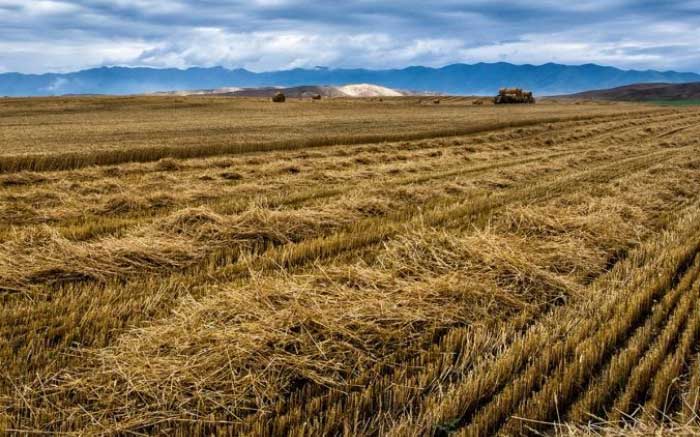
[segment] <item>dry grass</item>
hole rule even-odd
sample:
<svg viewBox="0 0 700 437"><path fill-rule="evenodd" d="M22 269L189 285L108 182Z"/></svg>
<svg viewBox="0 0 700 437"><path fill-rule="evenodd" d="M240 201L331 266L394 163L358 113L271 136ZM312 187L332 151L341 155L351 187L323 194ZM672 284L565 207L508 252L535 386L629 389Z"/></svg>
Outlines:
<svg viewBox="0 0 700 437"><path fill-rule="evenodd" d="M647 421L631 420L629 424L621 425L616 423L602 422L589 425L585 427L570 425L551 424L557 430L553 434L563 437L576 437L581 436L604 437L623 437L630 436L634 437L649 436L686 436L688 437L700 435L700 428L695 420L687 422L675 423L670 423L667 421Z"/></svg>
<svg viewBox="0 0 700 437"><path fill-rule="evenodd" d="M620 105L539 105L529 108L500 108L444 97L438 106L411 99L271 103L250 99L194 98L7 99L0 108L9 143L0 161L0 343L0 431L22 433L215 435L492 435L545 434L562 435L691 434L697 431L700 340L699 151L700 114L696 110Z"/></svg>
<svg viewBox="0 0 700 437"><path fill-rule="evenodd" d="M41 171L80 168L92 165L113 165L128 162L146 162L162 160L163 165L173 164L168 158L189 158L277 150L298 150L337 144L358 144L406 139L425 139L466 134L513 126L526 126L569 119L593 119L626 112L652 112L649 108L621 105L618 109L600 105L590 109L584 114L572 105L541 105L531 110L513 109L505 120L495 108L467 109L467 103L456 100L453 104L428 107L412 103L410 99L397 100L391 104L381 105L362 99L333 99L316 106L303 101L294 101L284 105L270 105L267 100L259 99L196 97L185 99L170 97L87 97L89 98L5 99L0 106L0 125L4 134L3 155L0 160L0 172L27 170Z"/></svg>

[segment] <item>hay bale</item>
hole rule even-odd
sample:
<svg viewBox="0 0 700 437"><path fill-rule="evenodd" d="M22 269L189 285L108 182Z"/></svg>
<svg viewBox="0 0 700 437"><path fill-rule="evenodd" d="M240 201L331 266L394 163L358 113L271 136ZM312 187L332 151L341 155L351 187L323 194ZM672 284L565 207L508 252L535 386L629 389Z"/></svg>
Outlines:
<svg viewBox="0 0 700 437"><path fill-rule="evenodd" d="M228 171L220 174L220 176L222 179L234 181L241 180L243 179L243 177L240 173L232 171Z"/></svg>
<svg viewBox="0 0 700 437"><path fill-rule="evenodd" d="M123 214L147 209L148 205L143 198L138 197L134 195L126 195L120 194L110 198L103 204L97 207L89 208L89 211L93 213L102 215Z"/></svg>
<svg viewBox="0 0 700 437"><path fill-rule="evenodd" d="M281 92L277 92L272 98L272 102L279 103L284 103L286 100L286 96Z"/></svg>
<svg viewBox="0 0 700 437"><path fill-rule="evenodd" d="M180 170L182 167L179 162L172 158L163 158L157 161L154 168L158 171L168 172Z"/></svg>
<svg viewBox="0 0 700 437"><path fill-rule="evenodd" d="M20 186L31 185L40 183L48 181L46 177L38 173L24 172L12 174L0 178L0 187Z"/></svg>

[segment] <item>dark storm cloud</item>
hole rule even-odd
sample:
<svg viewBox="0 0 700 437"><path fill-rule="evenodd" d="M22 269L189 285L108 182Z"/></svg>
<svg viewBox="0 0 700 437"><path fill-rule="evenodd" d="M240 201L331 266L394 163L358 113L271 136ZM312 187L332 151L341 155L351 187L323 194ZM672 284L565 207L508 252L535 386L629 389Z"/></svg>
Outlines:
<svg viewBox="0 0 700 437"><path fill-rule="evenodd" d="M385 2L362 0L340 2L285 0L230 1L206 0L0 0L0 70L32 71L69 70L107 64L187 67L191 65L241 67L259 70L322 65L377 68L396 67L414 64L439 65L456 62L500 61L543 63L547 62L580 63L594 62L630 68L676 69L700 71L700 0L671 1L623 0L562 2L553 0L507 1L400 0Z"/></svg>

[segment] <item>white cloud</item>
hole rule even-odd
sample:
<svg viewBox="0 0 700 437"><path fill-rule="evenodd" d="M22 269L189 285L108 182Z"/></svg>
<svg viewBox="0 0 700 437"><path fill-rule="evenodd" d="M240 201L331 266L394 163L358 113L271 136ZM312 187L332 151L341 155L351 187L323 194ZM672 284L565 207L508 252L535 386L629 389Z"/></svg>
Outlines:
<svg viewBox="0 0 700 437"><path fill-rule="evenodd" d="M138 41L63 41L59 42L43 41L33 41L20 44L0 40L0 64L5 72L16 71L36 73L51 72L69 72L77 69L93 67L104 65L117 65L130 64L145 50L150 46Z"/></svg>
<svg viewBox="0 0 700 437"><path fill-rule="evenodd" d="M80 8L80 7L74 4L59 1L47 0L42 0L36 1L25 2L21 5L24 12L30 15L50 15L76 13Z"/></svg>
<svg viewBox="0 0 700 437"><path fill-rule="evenodd" d="M697 0L671 1L661 4L638 0L587 0L572 2L549 0L474 0L468 1L436 0L429 5L413 0L382 2L355 0L334 3L311 0L0 0L0 64L3 69L27 72L66 71L107 64L173 67L208 66L245 67L256 71L322 65L349 67L387 68L418 64L436 66L457 62L506 61L525 63L561 62L578 64L592 62L631 68L679 69L700 71L700 55L696 44L700 39L700 5Z"/></svg>
<svg viewBox="0 0 700 437"><path fill-rule="evenodd" d="M65 86L69 84L68 80L64 78L56 78L58 79L54 80L52 84L45 88L41 90L50 93L50 94L59 93L63 90Z"/></svg>
<svg viewBox="0 0 700 437"><path fill-rule="evenodd" d="M160 67L172 66L182 68L193 65L210 66L242 67L255 71L324 65L377 68L398 67L413 63L438 65L459 60L454 55L459 53L463 43L459 40L422 38L410 41L402 41L387 34L373 33L346 35L322 35L297 32L274 32L228 33L219 29L203 28L176 35L173 39L144 52L137 61L141 65Z"/></svg>

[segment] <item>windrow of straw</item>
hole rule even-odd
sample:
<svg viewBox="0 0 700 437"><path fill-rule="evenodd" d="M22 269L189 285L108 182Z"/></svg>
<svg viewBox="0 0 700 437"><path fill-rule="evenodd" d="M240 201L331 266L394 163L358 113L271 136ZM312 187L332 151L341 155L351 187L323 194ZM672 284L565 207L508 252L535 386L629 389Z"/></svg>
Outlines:
<svg viewBox="0 0 700 437"><path fill-rule="evenodd" d="M0 289L31 289L33 285L82 281L86 280L104 282L113 279L184 268L202 260L205 256L218 248L235 247L241 253L274 245L297 241L348 222L355 218L351 210L339 211L300 210L276 211L256 207L236 216L222 216L204 208L191 208L174 212L163 220L136 230L123 237L108 237L92 242L76 242L68 240L48 227L39 228L28 232L20 231L0 245Z"/></svg>
<svg viewBox="0 0 700 437"><path fill-rule="evenodd" d="M587 283L590 277L603 272L611 257L618 260L623 259L627 248L648 233L642 225L653 225L644 218L657 212L654 208L630 216L628 209L635 207L618 205L610 208L615 203L612 198L602 200L573 194L568 200L586 201L578 208L569 208L569 211L578 211L577 215L559 214L561 222L575 224L569 229L571 234L569 243L562 237L557 236L559 247L549 240L554 232L544 230L539 234L532 230L542 229L556 217L558 209L531 208L539 214L516 209L517 213L527 215L532 223L537 216L543 223L524 229L522 225L516 228L526 231L528 252L535 248L548 259L548 268L558 273L570 273ZM457 369L470 363L461 361L459 345L473 340L471 333L458 329L447 335L445 343L439 343L441 352L428 353L415 361L416 370L409 365L400 368L393 379L390 374L384 376L381 383L372 385L363 391L330 397L320 395L303 410L295 410L271 423L267 427L258 422L255 429L266 435L284 434L290 432L285 424L302 423L304 417L317 417L313 426L305 422L307 428L315 432L332 434L340 430L333 427L333 412L361 417L369 412L381 410L387 413L392 410L399 412L409 409L415 413L420 406L421 399L420 394L432 387L438 393L442 393L440 386L447 379L459 379ZM562 264L570 265L561 258L568 252L561 250L568 247L572 248L571 260L578 261L580 267L570 270L557 267ZM584 254L597 246L609 249L609 254L592 258L589 265ZM613 228L601 226L606 223L620 223L623 218L635 220L618 233ZM377 415L371 426L379 427L383 420L392 421ZM310 405L326 405L325 415L320 417L320 407L313 409ZM505 224L510 223L511 213L507 210L502 214ZM632 185L642 193L650 194L649 187ZM308 399L310 389L299 392L299 399ZM532 348L533 354L548 347L546 343ZM579 232L587 236L585 241L577 241ZM590 270L582 278L574 272ZM363 379L358 379L352 386L366 384ZM405 389L405 387L427 387L414 391ZM487 380L497 382L507 380L500 377ZM641 175L634 179L628 179L626 183L645 178ZM384 397L376 398L375 393L386 393ZM529 309L524 307L521 315L527 314ZM620 246L611 247L616 240ZM577 260L575 252L583 255ZM567 299L555 299L554 302L561 302ZM521 359L529 359L526 352ZM444 357L455 357L455 362ZM514 322L510 325L514 328L519 324ZM483 390L485 386L480 384L479 390ZM597 248L591 253L599 253ZM542 311L535 308L535 313ZM385 396L390 396L391 402Z"/></svg>
<svg viewBox="0 0 700 437"><path fill-rule="evenodd" d="M0 223L23 225L35 223L73 222L64 234L86 239L115 228L122 228L144 216L163 213L157 210L171 208L176 204L186 204L200 199L210 201L215 197L230 203L232 198L241 199L233 204L244 206L251 202L251 196L273 196L273 188L277 185L271 176L277 162L288 163L288 157L276 152L268 164L260 165L259 160L242 159L203 160L174 163L178 178L169 177L173 172L150 174L161 165L132 164L128 166L112 167L106 173L99 169L81 170L64 175L57 173L45 176L37 173L44 181L52 181L51 199L47 197L41 183L34 182L30 185L9 191L0 202ZM543 165L585 147L591 157L591 140L605 142L612 132L616 136L639 124L637 117L589 125L574 122L552 124L553 130L537 126L526 129L511 130L495 135L484 134L468 139L479 146L466 148L470 150L465 157L459 148L467 139L441 141L385 144L381 149L375 146L357 146L357 153L363 150L371 151L374 171L365 175L357 172L356 166L343 165L338 178L329 179L330 173L317 165L321 163L329 169L345 164L338 154L347 155L346 148L331 147L314 158L316 170L312 173L304 172L292 182L300 185L307 194L299 193L289 181L285 184L290 189L278 193L279 201L290 204L304 198L308 199L320 197L319 188L309 190L306 184L320 182L313 176L322 171L324 186L335 180L347 187L347 181L362 178L368 180L383 176L379 171L408 173L411 177L393 178L399 184L435 183L439 180L477 174L499 168L503 169L528 163ZM199 177L192 170L225 164L228 168L234 163L248 175L253 174L256 181L213 189L211 185L212 178L205 172ZM436 162L417 173L416 164L403 165L398 168L387 168L380 163L402 155L403 150L410 150L414 155L410 162L425 162L426 159L415 154L423 150L446 151L455 158L429 159ZM494 156L490 164L465 165L459 161L477 156L480 162L486 158L484 152ZM541 143L543 137L554 137L566 146L555 151ZM668 116L645 117L647 122L661 123L667 120ZM326 191L326 196L338 195L343 191L331 186ZM134 186L133 176L142 174L148 178L137 178L138 184ZM536 149L547 148L547 153L533 153ZM89 215L85 214L84 204L90 204ZM527 152L522 142L522 138L527 140ZM302 153L299 159L306 159L307 153ZM119 190L117 195L105 195ZM510 156L523 155L513 160ZM144 192L154 193L143 197ZM105 174L111 179L103 180ZM165 192L176 192L176 196ZM507 183L517 183L517 179Z"/></svg>
<svg viewBox="0 0 700 437"><path fill-rule="evenodd" d="M68 287L61 290L60 296L53 290L45 290L53 297L50 302L43 302L44 290L38 290L33 296L35 310L27 309L28 313L14 311L12 306L7 309L4 316L10 325L14 323L24 324L25 317L40 324L55 326L50 331L56 340L50 347L41 349L38 354L35 350L32 365L40 366L44 359L48 359L65 344L71 344L71 338L81 338L82 344L90 344L107 341L115 335L106 333L127 325L143 316L160 313L168 309L167 303L173 301L167 296L180 296L183 292L183 288L180 284L194 284L220 276L216 267L237 260L240 254L240 247L234 245L231 250L221 249L210 255L205 263L216 269L198 268L184 270L178 269L180 273L158 280L158 276L151 275L146 279L131 279L124 285L112 282L96 284L84 281L80 285ZM332 239L332 244L345 252L360 247L368 240L357 238L363 233L349 233L347 239ZM360 198L349 203L341 200L342 207L357 211L366 210L366 201L375 202L371 199ZM158 289L153 298L147 299L148 311L133 313L130 308L139 306L148 295L141 290ZM64 313L78 316L78 319L62 320L59 316L54 316L49 307L60 307ZM385 219L367 222L367 229L380 228L387 224ZM104 306L95 301L97 294L116 304ZM401 213L395 215L395 219L405 220L408 215ZM64 354L57 363L66 361L68 356ZM13 358L11 362L22 368L21 363ZM313 257L304 256L298 260L313 260ZM41 336L40 331L32 331L32 336ZM300 243L299 249L307 247L306 243ZM102 224L98 223L95 230L100 230ZM222 277L229 277L224 270ZM114 222L118 225L122 222L118 219ZM301 193L302 200L307 194ZM314 248L312 241L308 247ZM46 316L55 320L48 321Z"/></svg>
<svg viewBox="0 0 700 437"><path fill-rule="evenodd" d="M187 411L226 413L220 406L227 405L235 415L245 415L247 411L263 411L280 401L279 397L302 384L342 388L362 370L379 362L391 363L406 347L414 347L430 333L475 320L487 320L519 312L570 292L574 286L546 271L541 259L523 260L510 255L509 243L487 233L457 239L445 233L425 229L413 232L391 243L373 267L361 264L348 267L322 267L298 276L281 275L255 280L246 285L210 290L202 302L183 301L174 318L125 338L113 349L102 351L92 359L100 367L63 384L64 389L74 391L100 386L107 379L119 381L112 391L104 393L85 392L86 402L117 416L127 411L141 411L145 425L162 414L175 418ZM110 399L111 405L100 406L101 399ZM426 257L407 256L428 252ZM163 393L163 380L170 389ZM524 285L529 289L525 295L520 288Z"/></svg>
<svg viewBox="0 0 700 437"><path fill-rule="evenodd" d="M105 166L136 162L153 162L165 159L187 159L226 155L236 155L257 152L284 151L299 150L343 144L363 144L393 141L431 139L443 137L461 136L497 130L571 121L595 121L608 118L609 114L587 115L545 116L522 120L490 121L463 127L417 132L387 134L341 135L337 136L300 138L293 141L283 140L264 142L234 143L226 142L215 144L198 145L131 147L125 149L99 150L84 152L71 152L48 154L7 155L0 157L0 173L27 171L44 172L77 169L92 166Z"/></svg>
<svg viewBox="0 0 700 437"><path fill-rule="evenodd" d="M489 390L485 389L490 384L498 384L498 381L503 384L510 378L517 374L524 360L528 360L528 353L523 351L521 347L517 347L518 342L514 343L512 351L502 357L504 361L502 364L494 363L488 367L502 376L489 375L488 373L484 373L483 378L479 377L478 382L471 384L463 384L459 389L468 390L473 390L471 395L476 399L484 399L484 396L488 396ZM462 394L455 393L446 397L447 405L451 405L451 407L444 406L440 409L446 409L454 408L452 415L458 411L461 411L460 415L466 419L460 419L468 423L471 420L467 414L469 410L468 405L479 405L482 401L477 400L473 401L467 401L467 390ZM553 351L552 338L556 338L556 332L550 327L545 326L543 329L544 336L534 336L533 339L541 338L543 343L532 342L528 341L533 348L531 353L535 353L539 349L543 349L547 352L552 351L552 357L556 357L557 353ZM501 420L507 417L508 407L500 401L500 403L493 403L492 413L483 413L483 417L496 417L491 415L499 412ZM546 365L542 370L537 370L533 367L531 374L533 382L537 380L535 375L544 373L550 365ZM441 419L434 419L434 423L449 423L449 420ZM524 395L530 393L526 387L517 392ZM503 388L495 385L492 393L497 393ZM551 225L544 229L546 235L553 233L549 229ZM536 360L543 365L548 361L542 358ZM572 337L572 341L571 345L577 345L576 337ZM644 257L653 257L653 251L649 251L650 255L645 255ZM443 412L439 414L449 417L449 413ZM585 334L587 331L584 327L580 332ZM515 390L511 384L507 390ZM523 220L516 220L515 223L521 223ZM517 405L520 402L516 400L513 406ZM596 307L596 316L600 308ZM505 392L500 399L505 399ZM506 360L512 364L505 365ZM581 249L585 252L584 245ZM563 329L568 329L565 324ZM644 187L640 187L643 193ZM610 231L605 234L611 235ZM668 255L663 256L664 260ZM533 228L531 225L527 228ZM630 226L631 230L635 228ZM653 207L650 212L654 211ZM535 229L542 227L538 226ZM547 353L546 356L551 356ZM603 296L608 295L604 293Z"/></svg>
<svg viewBox="0 0 700 437"><path fill-rule="evenodd" d="M164 415L174 420L186 413L244 416L271 408L297 387L307 385L344 389L366 369L381 363L391 367L410 346L422 350L429 347L431 337L444 330L476 322L489 323L570 299L581 299L583 279L604 268L607 256L575 257L587 248L613 253L627 246L640 232L645 212L622 206L609 208L610 204L591 198L586 206L571 206L555 223L555 210L537 206L506 209L493 221L493 226L458 237L452 232L428 229L400 234L389 241L372 265L320 266L298 275L279 274L228 287L215 287L203 293L204 301L183 301L174 318L124 337L114 349L103 350L90 359L90 375L80 373L62 384L63 388L81 392L85 402L107 415L102 418L107 424L129 411L139 411L141 426L152 424ZM86 386L104 386L100 381L118 379L117 392L98 393L82 392ZM618 235L612 235L604 222L620 224ZM635 218L636 228L632 222L622 227L622 218ZM164 393L160 388L164 379L169 389ZM111 405L103 405L101 399L110 399ZM553 249L557 250L558 262L554 262Z"/></svg>

